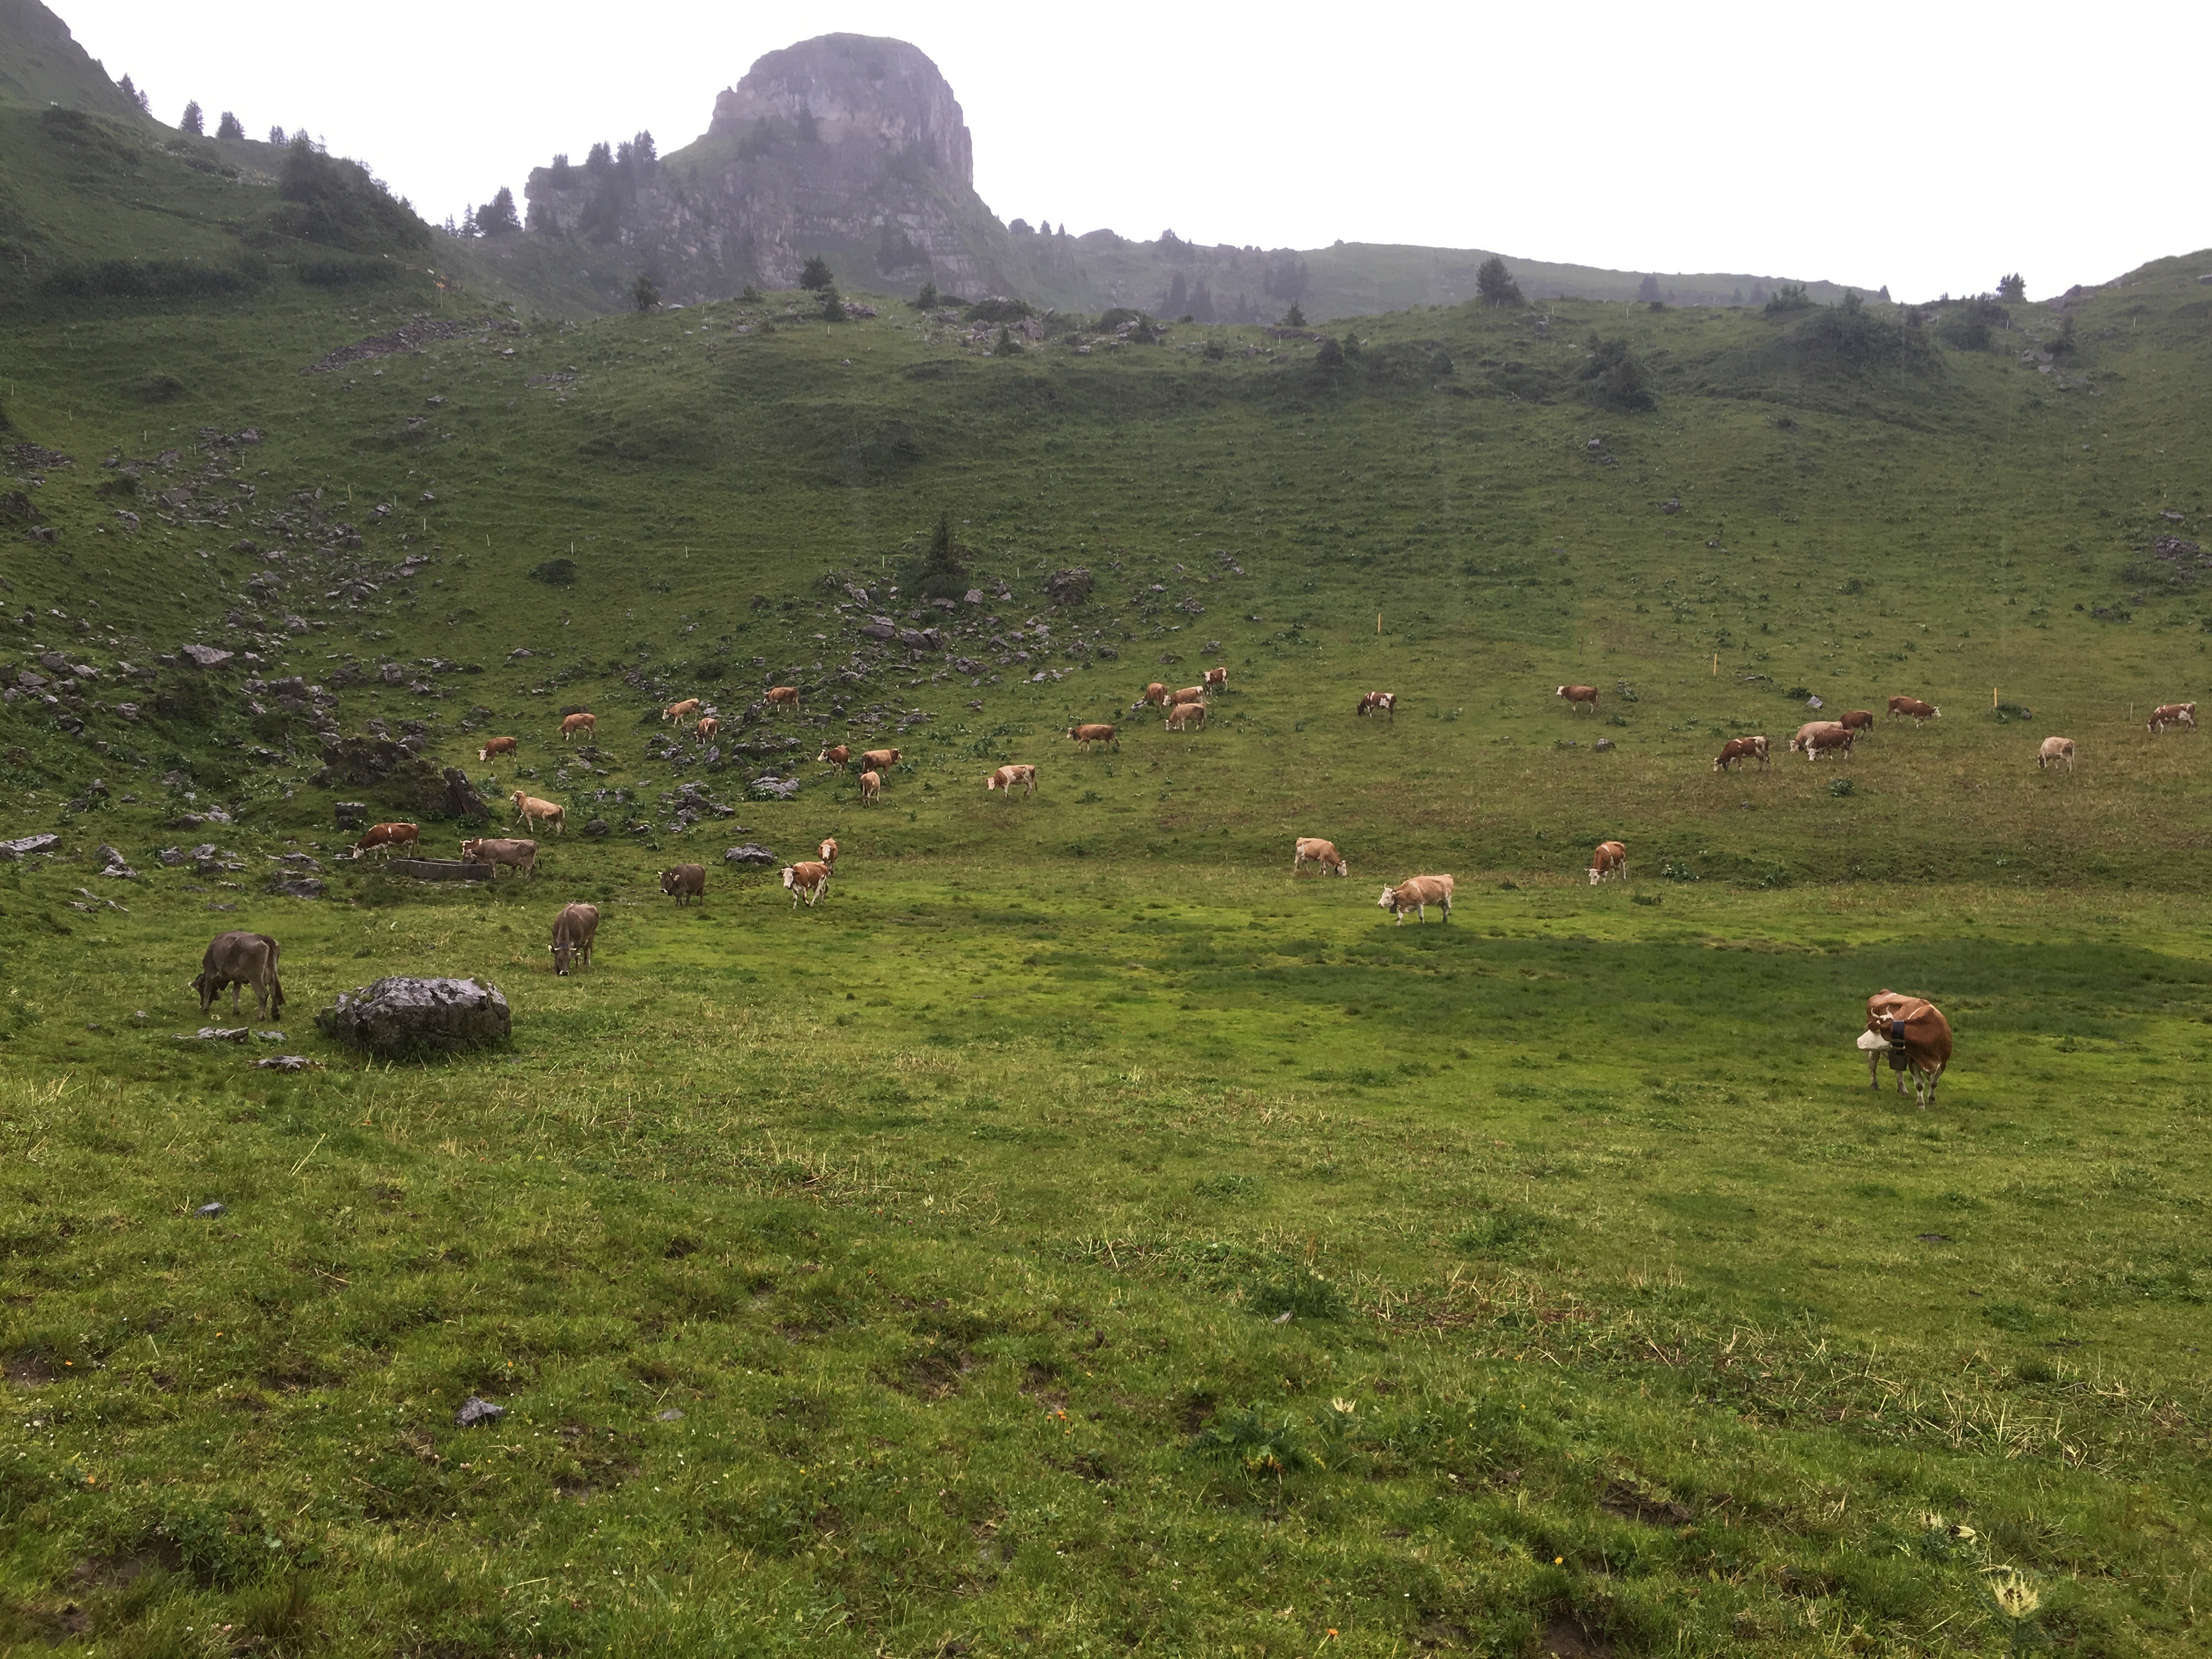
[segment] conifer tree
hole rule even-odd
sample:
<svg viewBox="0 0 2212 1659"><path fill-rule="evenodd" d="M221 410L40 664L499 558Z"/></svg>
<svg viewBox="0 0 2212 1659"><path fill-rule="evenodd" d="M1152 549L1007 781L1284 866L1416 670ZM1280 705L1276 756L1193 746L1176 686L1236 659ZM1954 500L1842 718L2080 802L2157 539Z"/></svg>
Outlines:
<svg viewBox="0 0 2212 1659"><path fill-rule="evenodd" d="M196 100L190 100L185 106L179 119L179 127L181 131L196 136L204 136L204 121L202 108Z"/></svg>
<svg viewBox="0 0 2212 1659"><path fill-rule="evenodd" d="M220 140L231 141L243 141L246 136L242 124L235 114L228 110L221 113L216 137Z"/></svg>

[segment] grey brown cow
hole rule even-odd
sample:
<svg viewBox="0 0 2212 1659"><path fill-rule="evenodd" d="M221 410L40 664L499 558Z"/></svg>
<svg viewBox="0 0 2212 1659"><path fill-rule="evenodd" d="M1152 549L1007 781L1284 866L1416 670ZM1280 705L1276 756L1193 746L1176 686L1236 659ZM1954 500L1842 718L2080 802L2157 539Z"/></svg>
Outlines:
<svg viewBox="0 0 2212 1659"><path fill-rule="evenodd" d="M514 867L521 874L534 877L538 843L533 840L514 838L475 838L462 841L460 850L463 862L492 866L495 881L501 866Z"/></svg>
<svg viewBox="0 0 2212 1659"><path fill-rule="evenodd" d="M205 950L199 975L190 983L199 994L201 1014L204 1017L226 986L233 991L234 1015L239 1012L241 987L255 990L258 1017L265 1020L278 1017L286 1000L277 975L281 948L274 938L252 933L232 931L217 935Z"/></svg>
<svg viewBox="0 0 2212 1659"><path fill-rule="evenodd" d="M661 891L675 899L680 908L688 898L695 902L702 902L706 873L703 866L697 864L682 864L661 872L659 878Z"/></svg>
<svg viewBox="0 0 2212 1659"><path fill-rule="evenodd" d="M570 903L559 913L554 923L550 949L553 958L553 971L556 976L568 976L573 969L589 967L599 914L597 907L587 903Z"/></svg>

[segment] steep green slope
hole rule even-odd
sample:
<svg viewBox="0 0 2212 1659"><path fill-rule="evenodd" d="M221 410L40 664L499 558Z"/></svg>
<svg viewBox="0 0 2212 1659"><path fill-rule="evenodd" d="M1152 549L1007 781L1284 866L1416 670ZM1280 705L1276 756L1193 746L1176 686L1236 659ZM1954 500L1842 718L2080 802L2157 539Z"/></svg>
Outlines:
<svg viewBox="0 0 2212 1659"><path fill-rule="evenodd" d="M0 100L40 108L54 106L144 126L150 125L135 103L120 90L101 65L84 51L59 17L38 0L0 0Z"/></svg>

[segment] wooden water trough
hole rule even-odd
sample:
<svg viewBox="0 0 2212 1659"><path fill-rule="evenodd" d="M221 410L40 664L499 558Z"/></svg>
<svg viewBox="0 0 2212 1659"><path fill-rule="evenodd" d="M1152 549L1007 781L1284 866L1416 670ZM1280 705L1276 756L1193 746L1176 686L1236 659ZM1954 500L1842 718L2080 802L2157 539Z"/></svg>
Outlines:
<svg viewBox="0 0 2212 1659"><path fill-rule="evenodd" d="M381 861L381 867L390 872L421 880L437 882L465 881L489 881L495 878L498 866L493 864L440 860L393 858Z"/></svg>

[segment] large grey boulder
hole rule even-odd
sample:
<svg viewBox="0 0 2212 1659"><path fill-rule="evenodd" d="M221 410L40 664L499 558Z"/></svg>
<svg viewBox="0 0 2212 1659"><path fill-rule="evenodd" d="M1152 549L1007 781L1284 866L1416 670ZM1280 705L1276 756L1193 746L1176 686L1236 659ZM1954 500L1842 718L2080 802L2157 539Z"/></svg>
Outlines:
<svg viewBox="0 0 2212 1659"><path fill-rule="evenodd" d="M338 998L337 1005L317 1014L318 1027L337 1042L376 1055L425 1051L457 1052L507 1039L511 1031L508 1002L496 989L471 979L390 976Z"/></svg>

